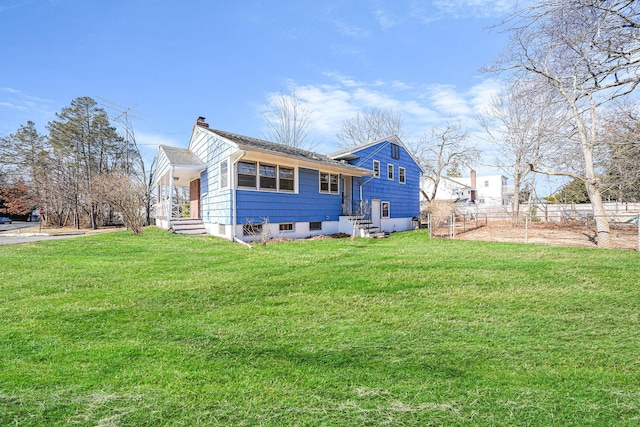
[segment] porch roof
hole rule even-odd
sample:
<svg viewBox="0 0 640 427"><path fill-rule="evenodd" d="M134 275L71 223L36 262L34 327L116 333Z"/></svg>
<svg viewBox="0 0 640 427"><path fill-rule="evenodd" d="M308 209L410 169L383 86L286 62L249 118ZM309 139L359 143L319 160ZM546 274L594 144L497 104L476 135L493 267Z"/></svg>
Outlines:
<svg viewBox="0 0 640 427"><path fill-rule="evenodd" d="M205 163L189 149L175 147L164 145L160 145L160 149L163 153L168 164L161 176L169 175L173 169L173 175L174 185L181 186L185 186L189 185L189 181L200 177L200 173L207 168ZM161 180L160 176L156 179Z"/></svg>

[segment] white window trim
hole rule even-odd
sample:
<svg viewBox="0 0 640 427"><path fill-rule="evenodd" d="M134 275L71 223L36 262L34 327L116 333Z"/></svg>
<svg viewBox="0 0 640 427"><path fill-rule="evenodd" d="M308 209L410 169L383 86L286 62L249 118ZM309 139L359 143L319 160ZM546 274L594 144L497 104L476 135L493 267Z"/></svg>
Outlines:
<svg viewBox="0 0 640 427"><path fill-rule="evenodd" d="M279 165L271 163L265 163L257 162L257 190L267 192L279 192ZM264 166L275 167L275 188L261 188L261 167Z"/></svg>
<svg viewBox="0 0 640 427"><path fill-rule="evenodd" d="M339 174L321 171L318 171L318 190L320 194L330 194L335 195L340 194L340 176ZM321 174L325 174L329 175L329 181L328 183L329 187L328 191L323 191L321 188ZM331 190L331 176L337 176L337 182L338 186L337 191L333 192Z"/></svg>
<svg viewBox="0 0 640 427"><path fill-rule="evenodd" d="M254 163L256 166L256 187L247 187L238 185L238 171L236 166L234 171L236 179L236 188L238 189L251 191L272 192L279 192L287 194L298 194L298 168L294 166L275 164L271 162L263 162L252 160L242 160L247 163ZM260 165L262 164L276 167L276 189L260 188ZM293 181L293 190L281 190L280 187L280 167L292 169L294 174Z"/></svg>
<svg viewBox="0 0 640 427"><path fill-rule="evenodd" d="M393 164L389 163L387 166L387 174L388 180L393 181L395 180L395 169ZM391 174L388 173L391 172Z"/></svg>
<svg viewBox="0 0 640 427"><path fill-rule="evenodd" d="M380 178L380 161L376 160L373 160L373 167L374 175L372 175L376 178ZM376 164L377 166L377 174L376 171Z"/></svg>
<svg viewBox="0 0 640 427"><path fill-rule="evenodd" d="M259 163L256 161L245 160L237 162L233 172L235 175L235 181L237 189L250 190L257 190L259 186ZM255 172L256 170L255 179L255 186L251 187L246 186L242 186L238 183L240 182L238 168L241 163L251 163L255 165Z"/></svg>
<svg viewBox="0 0 640 427"><path fill-rule="evenodd" d="M228 189L230 186L230 181L229 177L230 177L229 169L229 165L228 158L224 160L220 161L218 167L218 188L219 190ZM222 186L221 183L221 175L222 177L221 171L223 163L227 165L227 170L226 174L227 176L226 182L227 180L226 186Z"/></svg>
<svg viewBox="0 0 640 427"><path fill-rule="evenodd" d="M380 206L380 217L383 218L390 218L390 202L386 201L381 201ZM383 208L386 203L387 207L387 214L385 217L384 212L384 208Z"/></svg>
<svg viewBox="0 0 640 427"><path fill-rule="evenodd" d="M297 187L298 179L298 168L291 166L282 165L277 165L277 172L276 170L277 178L277 191L280 192L286 193L295 194L298 192L298 185ZM280 187L280 171L281 167L294 170L293 171L293 190L282 190Z"/></svg>
<svg viewBox="0 0 640 427"><path fill-rule="evenodd" d="M402 167L399 167L398 170L399 183L402 184L406 184L406 168Z"/></svg>
<svg viewBox="0 0 640 427"><path fill-rule="evenodd" d="M279 232L284 233L290 233L295 232L295 224L292 222L288 222L286 223L280 223L279 226ZM291 228L290 230L283 230L282 227L284 225L289 226L290 224Z"/></svg>

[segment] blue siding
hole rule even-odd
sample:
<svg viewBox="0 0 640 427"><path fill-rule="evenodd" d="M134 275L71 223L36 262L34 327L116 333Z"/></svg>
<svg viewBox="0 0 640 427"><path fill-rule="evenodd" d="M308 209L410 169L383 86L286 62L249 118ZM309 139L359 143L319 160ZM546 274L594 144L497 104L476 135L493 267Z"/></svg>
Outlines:
<svg viewBox="0 0 640 427"><path fill-rule="evenodd" d="M341 194L320 194L319 189L319 171L305 168L298 168L298 194L278 192L249 190L237 190L237 224L243 224L249 222L261 222L262 218L267 217L271 223L294 222L337 221L342 211Z"/></svg>
<svg viewBox="0 0 640 427"><path fill-rule="evenodd" d="M195 136L190 145L190 149L198 154L202 158L206 156L206 161L207 169L201 173L201 209L203 221L207 223L232 224L232 219L231 198L232 194L230 189L219 189L219 163L230 156L235 149L227 143L224 142L205 132L201 132ZM231 165L229 161L229 174L231 173ZM231 182L230 174L229 176L229 182Z"/></svg>
<svg viewBox="0 0 640 427"><path fill-rule="evenodd" d="M354 178L354 198L358 200L360 196L359 189L361 184L369 180L362 188L362 196L364 200L378 199L390 203L390 218L406 218L420 215L420 168L406 150L401 145L399 159L392 159L391 154L391 142L385 141L353 153L361 156L357 159L351 160L352 164L373 170L373 160L380 161L380 177L371 179L371 176L362 178ZM399 167L404 167L406 171L406 184L399 184ZM394 179L389 181L387 173L389 164L393 164L394 172Z"/></svg>

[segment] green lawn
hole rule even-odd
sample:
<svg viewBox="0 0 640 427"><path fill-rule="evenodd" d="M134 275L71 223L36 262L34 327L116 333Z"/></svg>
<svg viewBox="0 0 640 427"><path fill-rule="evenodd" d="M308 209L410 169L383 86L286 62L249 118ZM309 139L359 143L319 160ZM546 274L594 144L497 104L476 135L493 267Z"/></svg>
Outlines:
<svg viewBox="0 0 640 427"><path fill-rule="evenodd" d="M394 233L389 239L344 239L284 242L249 248L207 236L181 236L150 228L140 237L123 232L0 248L0 425L156 426L161 425L284 426L469 426L639 426L640 418L640 255L636 252L428 239L427 232Z"/></svg>

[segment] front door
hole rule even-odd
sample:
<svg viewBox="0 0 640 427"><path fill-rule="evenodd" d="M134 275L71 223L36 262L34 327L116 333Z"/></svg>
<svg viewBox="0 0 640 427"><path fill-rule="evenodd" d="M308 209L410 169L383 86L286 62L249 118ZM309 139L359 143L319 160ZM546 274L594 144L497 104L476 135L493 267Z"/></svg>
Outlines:
<svg viewBox="0 0 640 427"><path fill-rule="evenodd" d="M351 214L353 209L352 196L352 178L347 176L342 176L342 214Z"/></svg>
<svg viewBox="0 0 640 427"><path fill-rule="evenodd" d="M379 199L372 199L371 202L371 216L372 226L378 228L380 228L381 222L381 203Z"/></svg>
<svg viewBox="0 0 640 427"><path fill-rule="evenodd" d="M197 179L190 182L190 219L198 219L201 217L200 214L200 179Z"/></svg>

